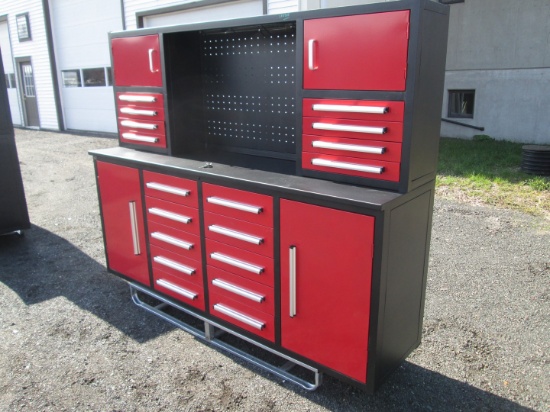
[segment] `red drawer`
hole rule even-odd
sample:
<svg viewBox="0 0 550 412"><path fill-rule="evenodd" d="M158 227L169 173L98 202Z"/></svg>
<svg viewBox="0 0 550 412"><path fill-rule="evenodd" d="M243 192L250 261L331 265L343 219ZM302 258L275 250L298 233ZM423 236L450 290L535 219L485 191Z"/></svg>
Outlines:
<svg viewBox="0 0 550 412"><path fill-rule="evenodd" d="M154 289L155 289L180 301L190 305L203 311L205 311L205 303L203 286L195 283L188 282L181 278L173 276L167 273L157 269L153 274L154 280Z"/></svg>
<svg viewBox="0 0 550 412"><path fill-rule="evenodd" d="M148 196L153 197L188 206L195 208L198 208L198 199L197 182L192 180L171 176L154 172L144 171L143 174L145 190L145 194Z"/></svg>
<svg viewBox="0 0 550 412"><path fill-rule="evenodd" d="M208 238L256 253L273 258L273 229L265 226L253 224L245 221L230 218L212 213L204 212L205 236Z"/></svg>
<svg viewBox="0 0 550 412"><path fill-rule="evenodd" d="M312 152L340 156L345 156L366 159L372 159L393 162L399 162L401 158L401 143L370 140L366 141L365 140L344 138L329 136L323 136L303 135L302 144L302 150L306 152Z"/></svg>
<svg viewBox="0 0 550 412"><path fill-rule="evenodd" d="M372 121L387 121L402 122L404 115L404 102L400 101L380 101L358 100L306 99L303 99L303 116L316 117L326 117L352 119Z"/></svg>
<svg viewBox="0 0 550 412"><path fill-rule="evenodd" d="M303 117L303 134L343 137L357 139L402 142L403 126L401 122L374 121L364 121L345 119L340 119L313 117Z"/></svg>
<svg viewBox="0 0 550 412"><path fill-rule="evenodd" d="M148 222L149 236L149 240L150 244L158 246L162 248L197 261L201 261L201 246L200 237L187 232L180 231L168 226L162 225L155 222Z"/></svg>
<svg viewBox="0 0 550 412"><path fill-rule="evenodd" d="M210 212L273 228L273 199L269 196L215 185L204 183L203 188L204 210Z"/></svg>
<svg viewBox="0 0 550 412"><path fill-rule="evenodd" d="M275 331L274 316L245 305L222 294L209 290L210 308L210 312L213 316L217 317L270 341L274 341L275 335Z"/></svg>
<svg viewBox="0 0 550 412"><path fill-rule="evenodd" d="M163 225L169 226L175 229L191 233L199 236L200 234L199 214L198 209L147 196L146 199L147 221L159 223Z"/></svg>
<svg viewBox="0 0 550 412"><path fill-rule="evenodd" d="M399 181L400 163L386 162L382 161L341 156L334 156L316 153L302 152L302 168L305 169L355 176L390 181ZM380 170L380 172L369 171L365 168L371 168ZM318 161L320 164L313 164Z"/></svg>
<svg viewBox="0 0 550 412"><path fill-rule="evenodd" d="M206 243L207 252L206 256L207 260L207 265L216 267L234 274L245 277L254 281L262 283L273 288L274 282L274 260L262 255L256 254L215 241L207 238Z"/></svg>
<svg viewBox="0 0 550 412"><path fill-rule="evenodd" d="M230 273L211 266L207 267L208 277L209 291L228 297L245 305L269 314L274 315L274 289L265 285L240 276L234 275Z"/></svg>
<svg viewBox="0 0 550 412"><path fill-rule="evenodd" d="M203 274L200 261L193 260L154 245L150 245L151 261L154 275L158 270L178 278L180 278L192 283L202 285L203 279Z"/></svg>
<svg viewBox="0 0 550 412"><path fill-rule="evenodd" d="M118 118L138 119L145 120L162 121L165 119L164 110L164 99L162 94L153 93L149 94L137 93L117 93L118 113Z"/></svg>

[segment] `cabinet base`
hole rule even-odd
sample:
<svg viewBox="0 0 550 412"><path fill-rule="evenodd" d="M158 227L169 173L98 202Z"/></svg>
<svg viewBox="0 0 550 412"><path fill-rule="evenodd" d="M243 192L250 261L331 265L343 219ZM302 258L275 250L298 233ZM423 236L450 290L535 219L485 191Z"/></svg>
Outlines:
<svg viewBox="0 0 550 412"><path fill-rule="evenodd" d="M152 291L137 284L129 282L132 300L136 305L156 315L183 330L215 347L227 352L286 381L291 382L309 391L314 391L322 384L322 373L317 369L291 357L266 346L205 317L191 311L175 303ZM169 313L168 310L182 313L204 323L204 329L199 328ZM141 293L156 301L154 305L143 300L139 295ZM231 342L222 339L226 332L231 335ZM244 350L247 346L253 348L254 355ZM268 360L260 359L261 354L267 355ZM275 365L276 361L284 361L282 365ZM308 373L310 379L301 376ZM296 373L291 373L290 370L296 370ZM238 343L240 347L234 346Z"/></svg>

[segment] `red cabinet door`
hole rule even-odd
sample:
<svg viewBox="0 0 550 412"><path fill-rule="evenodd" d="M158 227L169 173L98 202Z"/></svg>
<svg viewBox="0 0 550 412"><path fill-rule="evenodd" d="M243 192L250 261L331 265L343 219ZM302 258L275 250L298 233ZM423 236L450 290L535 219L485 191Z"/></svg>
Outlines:
<svg viewBox="0 0 550 412"><path fill-rule="evenodd" d="M304 24L304 89L376 90L405 91L408 45L409 11L390 12L306 20Z"/></svg>
<svg viewBox="0 0 550 412"><path fill-rule="evenodd" d="M144 227L139 174L138 169L97 161L97 175L101 204L108 268L112 270L146 285L150 285Z"/></svg>
<svg viewBox="0 0 550 412"><path fill-rule="evenodd" d="M161 56L160 57L159 35L153 35L119 38L112 39L111 47L112 51L114 78L114 82L115 86L141 86L162 87Z"/></svg>
<svg viewBox="0 0 550 412"><path fill-rule="evenodd" d="M281 199L280 215L281 253L281 338L283 347L363 383L366 383L367 354L370 304L374 218L367 216Z"/></svg>

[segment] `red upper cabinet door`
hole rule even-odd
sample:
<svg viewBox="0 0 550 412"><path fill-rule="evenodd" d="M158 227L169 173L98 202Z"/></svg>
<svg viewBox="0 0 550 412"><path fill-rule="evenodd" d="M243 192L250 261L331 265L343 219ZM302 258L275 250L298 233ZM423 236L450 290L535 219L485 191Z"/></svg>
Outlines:
<svg viewBox="0 0 550 412"><path fill-rule="evenodd" d="M159 38L158 34L143 36L120 38L112 39L112 53L113 59L114 81L115 86L141 86L162 87L161 57L160 53Z"/></svg>
<svg viewBox="0 0 550 412"><path fill-rule="evenodd" d="M304 24L304 89L376 90L405 91L409 25L409 11L390 12L306 20Z"/></svg>
<svg viewBox="0 0 550 412"><path fill-rule="evenodd" d="M370 306L374 221L372 217L282 199L280 210L281 260L281 338L283 347L363 383L366 383L367 354Z"/></svg>
<svg viewBox="0 0 550 412"><path fill-rule="evenodd" d="M112 270L146 285L150 285L144 227L139 174L138 169L97 161L97 175L101 204L108 268Z"/></svg>

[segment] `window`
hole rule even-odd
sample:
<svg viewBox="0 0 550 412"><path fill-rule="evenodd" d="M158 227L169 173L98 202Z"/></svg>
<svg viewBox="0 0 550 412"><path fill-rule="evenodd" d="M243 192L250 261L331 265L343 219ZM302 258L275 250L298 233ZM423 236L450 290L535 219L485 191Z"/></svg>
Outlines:
<svg viewBox="0 0 550 412"><path fill-rule="evenodd" d="M111 86L113 85L112 76L112 72L111 67L107 67L105 68L107 75L107 86Z"/></svg>
<svg viewBox="0 0 550 412"><path fill-rule="evenodd" d="M83 83L83 87L91 87L106 86L105 70L102 66L101 68L82 69Z"/></svg>
<svg viewBox="0 0 550 412"><path fill-rule="evenodd" d="M29 16L30 15L27 13L16 15L16 25L18 36L19 42L31 40L31 35L29 23Z"/></svg>
<svg viewBox="0 0 550 412"><path fill-rule="evenodd" d="M82 83L81 81L80 70L63 70L62 73L63 83L64 87L81 87Z"/></svg>
<svg viewBox="0 0 550 412"><path fill-rule="evenodd" d="M463 3L466 1L464 0L439 0L440 3L444 4L448 4Z"/></svg>
<svg viewBox="0 0 550 412"><path fill-rule="evenodd" d="M474 110L475 90L449 90L448 117L455 118L474 118Z"/></svg>
<svg viewBox="0 0 550 412"><path fill-rule="evenodd" d="M13 73L6 73L5 76L6 87L7 89L12 88L16 88L15 78L15 74Z"/></svg>

